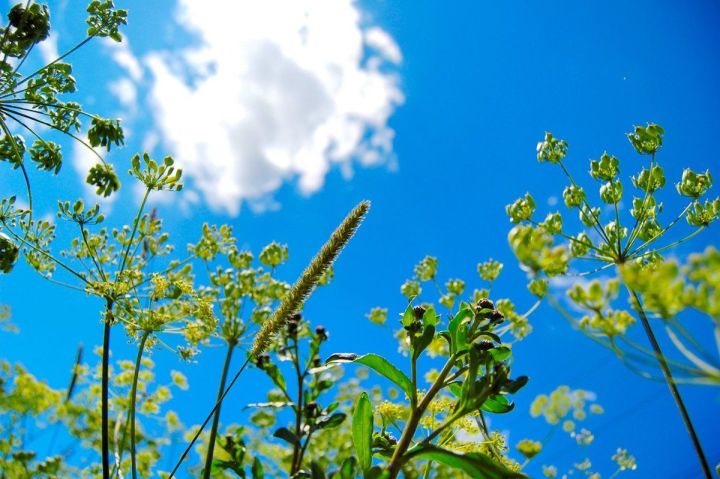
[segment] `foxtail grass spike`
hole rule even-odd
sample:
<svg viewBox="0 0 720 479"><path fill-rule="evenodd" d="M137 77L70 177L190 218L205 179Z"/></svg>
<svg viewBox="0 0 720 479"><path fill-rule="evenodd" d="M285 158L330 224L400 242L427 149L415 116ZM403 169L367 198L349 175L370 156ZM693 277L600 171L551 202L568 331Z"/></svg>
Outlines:
<svg viewBox="0 0 720 479"><path fill-rule="evenodd" d="M336 229L307 267L296 282L285 296L276 310L263 324L256 336L250 354L256 357L267 348L272 338L283 326L290 315L298 311L323 275L330 267L342 249L352 237L370 208L370 201L362 201L353 209Z"/></svg>
<svg viewBox="0 0 720 479"><path fill-rule="evenodd" d="M354 234L370 207L370 201L361 201L348 215L332 234L290 290L285 296L272 316L265 321L256 336L250 353L191 440L167 479L173 478L195 443L245 368L252 358L262 354L268 346L274 334L281 329L290 315L299 309L322 277Z"/></svg>

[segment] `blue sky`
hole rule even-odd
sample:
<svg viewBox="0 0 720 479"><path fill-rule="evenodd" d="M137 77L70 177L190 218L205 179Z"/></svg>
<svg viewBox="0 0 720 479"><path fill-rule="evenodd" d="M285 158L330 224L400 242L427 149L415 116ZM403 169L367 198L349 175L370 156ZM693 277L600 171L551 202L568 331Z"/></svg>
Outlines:
<svg viewBox="0 0 720 479"><path fill-rule="evenodd" d="M283 37L298 27L290 13L271 22L274 13L244 6L224 11L222 17L243 19L243 31L227 28L224 19L214 31L198 3L183 17L172 0L118 2L130 12L126 49L94 43L73 61L85 106L104 115L121 115L129 129L128 146L109 157L122 171L133 153L149 147L156 157L172 154L186 167L189 188L182 198L157 204L178 244L193 241L202 222L230 222L242 244L257 250L272 239L289 244L291 260L284 273L291 281L348 209L362 198L373 201L372 213L338 263L333 285L318 292L308 304L307 316L331 330L330 350L396 354L393 337L362 319L370 308L379 304L399 313L405 306L398 287L426 253L440 258L440 277L476 278L475 264L492 256L507 265L495 290L526 307L533 303L505 239L510 226L503 207L529 190L538 198L557 197L565 185L558 171L535 160L534 146L547 129L570 141L569 164L580 175L605 149L621 158L626 176L638 170L642 163L623 135L635 124L658 122L668 131L660 159L672 184L685 168L718 170L717 132L720 127L719 5L715 2L469 2L391 1L343 2L313 7L306 34L320 43L307 51ZM515 371L531 376L530 385L517 396L517 412L493 419L497 428L510 430L512 443L525 436L542 437L547 430L526 415L531 399L561 384L595 391L607 414L588 424L598 438L588 453L600 472L611 473L609 457L617 447L627 447L640 463L635 477L697 477L696 460L665 385L638 379L607 352L574 331L548 306L533 316L534 333L516 348ZM10 303L21 335L0 337L4 357L21 362L57 387L63 387L78 343L98 344L101 333L95 301L50 286L21 266L14 274L0 279L0 303ZM176 406L187 423L202 417L213 393L222 353L205 351L200 364L188 368L192 390L176 397ZM713 426L719 422L720 391L707 387L686 387L682 390L712 463L720 463L720 441ZM61 187L35 174L39 187L56 188L61 196L77 195L84 156L68 146ZM83 14L69 1L54 7L59 51L73 44ZM537 461L570 465L584 458L559 434ZM109 207L111 221L123 222L138 200L127 177L124 191ZM234 391L228 417L240 421L239 406L253 399L254 390ZM693 251L719 241L716 225L694 242ZM20 181L7 168L0 179L2 196ZM40 194L41 212L51 212L53 196ZM174 357L155 356L160 366L177 367ZM118 356L132 353L117 333ZM707 324L698 318L697 332L705 335ZM665 208L674 212L679 204L668 198ZM206 47L198 57L192 53L200 44ZM541 200L540 211L553 209Z"/></svg>

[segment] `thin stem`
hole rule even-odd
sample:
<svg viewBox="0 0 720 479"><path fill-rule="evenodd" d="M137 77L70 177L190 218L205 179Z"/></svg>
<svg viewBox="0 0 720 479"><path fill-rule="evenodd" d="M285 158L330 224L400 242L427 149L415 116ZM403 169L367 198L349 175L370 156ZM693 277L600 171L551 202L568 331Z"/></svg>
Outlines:
<svg viewBox="0 0 720 479"><path fill-rule="evenodd" d="M149 332L145 331L143 334L138 349L131 391L129 415L130 429L130 447L132 474L132 479L137 479L136 448L136 425L135 421L136 415L136 397L139 372L141 365L141 360L147 340L149 336Z"/></svg>
<svg viewBox="0 0 720 479"><path fill-rule="evenodd" d="M3 225L10 234L16 239L26 246L42 254L62 268L75 276L81 280L85 283L89 285L90 283L84 276L73 269L61 261L52 256L51 254L27 241L26 239L21 237L11 229L7 223L3 221Z"/></svg>
<svg viewBox="0 0 720 479"><path fill-rule="evenodd" d="M102 451L102 461L103 479L110 479L109 421L108 412L109 366L109 359L110 333L112 321L112 317L113 299L106 298L106 310L104 326L102 360L101 399L101 419Z"/></svg>
<svg viewBox="0 0 720 479"><path fill-rule="evenodd" d="M230 363L235 345L235 341L228 341L228 346L217 395L218 406L215 408L212 426L211 427L206 458L205 463L205 467L203 473L203 479L209 479L211 476L211 469L217 432L219 423L221 408L221 401L224 391Z"/></svg>
<svg viewBox="0 0 720 479"><path fill-rule="evenodd" d="M642 306L639 296L633 289L628 287L628 291L631 295L633 299L633 305L641 319L642 325L655 353L672 396L675 401L685 426L692 442L703 472L705 478L710 479L712 477L707 459L703 451L702 447L682 398L673 378L669 367L650 325L646 314Z"/></svg>
<svg viewBox="0 0 720 479"><path fill-rule="evenodd" d="M297 399L295 411L295 434L298 439L301 439L302 429L302 417L304 408L303 403L303 394L304 376L300 370L300 366L299 349L297 337L295 337L293 347L294 349L293 362L296 373L297 387ZM293 446L293 454L290 471L290 476L295 475L300 467L301 457L301 447L298 441Z"/></svg>
<svg viewBox="0 0 720 479"><path fill-rule="evenodd" d="M184 451L179 460L168 477L168 479L172 479L182 463L208 423L209 423L215 412L220 406L223 401L253 356L249 355L233 378L230 383L212 409Z"/></svg>
<svg viewBox="0 0 720 479"><path fill-rule="evenodd" d="M87 238L87 231L84 227L82 223L79 223L82 238L83 236L83 242L88 250L88 253L93 263L98 271L100 277L103 281L107 281L105 274L100 265L96 259L96 251L89 244Z"/></svg>
<svg viewBox="0 0 720 479"><path fill-rule="evenodd" d="M149 196L151 189L147 188L143 197L140 207L133 223L133 228L124 253L122 258L121 265L118 272L118 278L122 273L126 265L130 249L139 224L142 213L145 205Z"/></svg>
<svg viewBox="0 0 720 479"><path fill-rule="evenodd" d="M641 210L635 218L635 222L630 234L628 241L626 242L626 246L623 252L623 256L626 257L630 249L637 238L644 223L647 219L646 205L648 198L652 196L649 187L645 192L641 206ZM652 154L650 166L650 176L652 176L652 170L654 166L656 153L654 151Z"/></svg>
<svg viewBox="0 0 720 479"><path fill-rule="evenodd" d="M595 215L594 211L585 197L583 195L583 201L588 211L594 220L593 227L608 244L610 243L609 238L600 224L599 217ZM579 188L562 161L557 162L561 167L564 173L570 181L574 187Z"/></svg>
<svg viewBox="0 0 720 479"><path fill-rule="evenodd" d="M36 108L26 108L17 106L17 104L21 104L47 107L75 112L86 116L93 119L100 119L97 115L85 111L62 103L48 103L36 101L31 101L21 98L13 98L8 100L0 100L0 105L8 105L16 109L32 112L34 112L48 116L51 116L47 112Z"/></svg>
<svg viewBox="0 0 720 479"><path fill-rule="evenodd" d="M687 212L691 207L693 203L689 203L678 215L678 216L674 219L657 234L651 238L646 241L635 249L635 253L636 252L641 250L661 237L679 221ZM629 252L629 247L627 249Z"/></svg>
<svg viewBox="0 0 720 479"><path fill-rule="evenodd" d="M46 69L54 64L59 62L83 46L91 40L94 36L89 36L69 50L67 51L51 62L20 80L13 86L17 87L25 83L35 76L39 74Z"/></svg>
<svg viewBox="0 0 720 479"><path fill-rule="evenodd" d="M28 231L23 239L26 238L29 231L29 226L32 222L33 210L33 200L29 177L23 161L23 156L19 154L19 149L15 140L15 138L11 133L4 120L0 117L0 127L11 143L24 179L27 193L29 217L28 222Z"/></svg>
<svg viewBox="0 0 720 479"><path fill-rule="evenodd" d="M94 148L81 138L74 134L69 132L69 131L58 128L53 124L25 114L6 108L2 108L3 113L30 131L38 137L31 128L24 124L21 120L17 119L14 115L20 116L34 121L38 123L60 132L70 137L84 146L89 150L104 164L106 164L105 160Z"/></svg>
<svg viewBox="0 0 720 479"><path fill-rule="evenodd" d="M706 226L701 226L691 233L680 239L674 242L659 248L651 251L647 251L639 255L640 248L636 249L628 258L630 259L641 258L650 254L660 252L672 248L681 244L689 240L698 234L706 228Z"/></svg>

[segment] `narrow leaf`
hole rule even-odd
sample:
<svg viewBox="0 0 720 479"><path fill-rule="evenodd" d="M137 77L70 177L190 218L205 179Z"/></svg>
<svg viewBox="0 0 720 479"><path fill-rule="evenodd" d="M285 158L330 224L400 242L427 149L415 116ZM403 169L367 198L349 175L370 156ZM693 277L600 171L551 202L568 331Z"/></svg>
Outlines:
<svg viewBox="0 0 720 479"><path fill-rule="evenodd" d="M371 448L373 427L373 415L371 402L367 394L363 392L358 400L353 414L352 431L353 443L360 467L364 471L370 468L372 460L372 452Z"/></svg>
<svg viewBox="0 0 720 479"><path fill-rule="evenodd" d="M462 471L475 479L515 479L528 478L523 474L511 471L503 466L494 461L484 454L478 453L458 454L438 447L433 445L428 445L407 454L406 458L432 460Z"/></svg>
<svg viewBox="0 0 720 479"><path fill-rule="evenodd" d="M284 440L290 444L295 445L299 443L299 440L295 433L284 427L279 429L274 432L273 436Z"/></svg>
<svg viewBox="0 0 720 479"><path fill-rule="evenodd" d="M361 356L346 353L332 354L327 361L328 363L335 362L353 362L365 365L374 370L394 383L398 386L410 397L415 393L411 380L405 374L383 357L373 353L368 354Z"/></svg>
<svg viewBox="0 0 720 479"><path fill-rule="evenodd" d="M252 478L255 479L264 479L264 469L261 462L258 457L255 457L253 463L251 471L252 473Z"/></svg>

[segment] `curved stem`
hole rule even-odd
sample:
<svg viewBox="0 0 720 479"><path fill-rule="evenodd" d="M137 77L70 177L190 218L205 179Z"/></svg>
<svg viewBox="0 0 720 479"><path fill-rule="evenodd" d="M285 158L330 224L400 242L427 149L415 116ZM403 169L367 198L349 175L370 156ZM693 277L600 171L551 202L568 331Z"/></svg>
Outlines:
<svg viewBox="0 0 720 479"><path fill-rule="evenodd" d="M415 434L416 430L423 415L432 400L443 385L446 378L452 369L455 362L456 356L452 355L449 359L431 387L420 403L417 408L413 408L407 421L400 439L398 442L392 457L388 466L388 479L396 479L400 471L403 461L403 456L409 447Z"/></svg>
<svg viewBox="0 0 720 479"><path fill-rule="evenodd" d="M103 479L110 479L109 442L108 391L109 387L109 358L110 330L112 323L112 316L113 300L108 298L106 301L106 312L105 316L103 340L102 361L101 398L101 419L102 451L102 463Z"/></svg>
<svg viewBox="0 0 720 479"><path fill-rule="evenodd" d="M218 390L217 399L218 405L215 409L208 443L208 447L203 474L203 479L209 479L211 476L211 467L213 458L215 442L219 423L221 408L221 401L225 388L226 381L233 351L235 346L234 342L229 341L223 369Z"/></svg>
<svg viewBox="0 0 720 479"><path fill-rule="evenodd" d="M138 349L131 391L129 415L130 429L130 447L132 474L132 479L137 479L136 450L136 426L135 422L136 412L136 397L139 372L141 365L141 361L144 350L149 334L149 332L144 332L141 339Z"/></svg>
<svg viewBox="0 0 720 479"><path fill-rule="evenodd" d="M633 289L628 287L628 291L631 295L633 300L633 305L641 319L642 325L655 353L672 396L675 401L685 426L693 444L705 478L710 479L712 478L709 465L696 432L684 403L670 371L669 367L650 325L638 295Z"/></svg>

